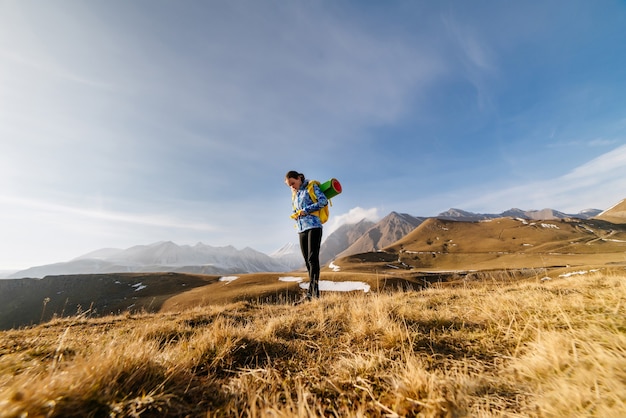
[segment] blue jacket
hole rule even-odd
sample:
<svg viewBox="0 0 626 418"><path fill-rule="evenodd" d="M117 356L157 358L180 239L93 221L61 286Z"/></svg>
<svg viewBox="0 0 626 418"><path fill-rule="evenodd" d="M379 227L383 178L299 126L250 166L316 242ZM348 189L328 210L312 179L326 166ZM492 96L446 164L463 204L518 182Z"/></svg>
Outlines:
<svg viewBox="0 0 626 418"><path fill-rule="evenodd" d="M294 194L292 203L293 209L293 213L295 213L299 210L303 210L307 214L296 219L296 228L299 233L314 228L321 228L322 224L318 216L310 214L319 210L328 204L328 200L317 184L313 186L314 193L317 198L317 202L313 202L309 194L308 189L309 180L304 180L298 191Z"/></svg>

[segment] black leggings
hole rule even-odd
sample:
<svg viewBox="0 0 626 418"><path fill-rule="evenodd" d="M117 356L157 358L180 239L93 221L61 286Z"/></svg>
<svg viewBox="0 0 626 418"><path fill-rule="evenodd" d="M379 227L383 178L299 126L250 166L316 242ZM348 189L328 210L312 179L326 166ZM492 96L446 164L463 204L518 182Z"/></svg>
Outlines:
<svg viewBox="0 0 626 418"><path fill-rule="evenodd" d="M307 292L307 297L319 297L319 288L320 266L319 254L321 245L322 235L322 228L313 228L299 233L300 246L305 262L309 276L309 288Z"/></svg>

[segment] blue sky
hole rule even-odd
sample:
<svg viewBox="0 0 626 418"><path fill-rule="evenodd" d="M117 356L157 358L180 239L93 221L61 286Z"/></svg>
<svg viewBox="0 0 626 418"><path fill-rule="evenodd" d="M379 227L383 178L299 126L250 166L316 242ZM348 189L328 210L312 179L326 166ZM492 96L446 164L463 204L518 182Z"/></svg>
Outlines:
<svg viewBox="0 0 626 418"><path fill-rule="evenodd" d="M344 185L344 193L334 199L326 235L342 223L368 218L376 221L392 211L428 217L453 207L476 212L498 213L510 208L533 209L552 208L571 213L590 208L606 209L626 196L626 3L619 1L298 1L161 1L0 1L0 269L22 268L66 260L103 247L121 248L167 240L181 244L235 245L269 253L296 239L290 215L290 192L282 180L289 169L323 181L336 176Z"/></svg>

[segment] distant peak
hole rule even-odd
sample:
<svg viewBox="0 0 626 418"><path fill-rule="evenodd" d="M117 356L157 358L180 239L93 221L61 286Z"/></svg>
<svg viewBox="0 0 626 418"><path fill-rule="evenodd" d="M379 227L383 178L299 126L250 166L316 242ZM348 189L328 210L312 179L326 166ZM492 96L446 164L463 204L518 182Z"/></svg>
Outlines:
<svg viewBox="0 0 626 418"><path fill-rule="evenodd" d="M277 250L269 254L270 256L275 257L279 257L284 255L295 254L299 254L300 250L299 245L292 242L289 242Z"/></svg>
<svg viewBox="0 0 626 418"><path fill-rule="evenodd" d="M442 215L449 215L447 216L454 215L473 215L473 213L461 209L455 208L451 208L446 211L439 214Z"/></svg>
<svg viewBox="0 0 626 418"><path fill-rule="evenodd" d="M159 241L152 244L149 244L148 247L169 246L176 246L178 245L171 241Z"/></svg>

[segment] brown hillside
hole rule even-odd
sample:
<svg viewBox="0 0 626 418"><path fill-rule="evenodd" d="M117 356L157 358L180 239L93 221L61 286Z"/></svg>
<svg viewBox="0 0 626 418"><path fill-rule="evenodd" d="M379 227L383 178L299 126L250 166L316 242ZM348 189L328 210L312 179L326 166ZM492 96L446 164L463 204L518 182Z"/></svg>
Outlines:
<svg viewBox="0 0 626 418"><path fill-rule="evenodd" d="M0 329L6 329L44 322L55 317L71 316L76 314L92 316L141 311L155 312L159 310L163 302L172 296L217 281L220 276L211 276L166 272L161 273L119 273L48 276L42 279L12 279L0 280Z"/></svg>
<svg viewBox="0 0 626 418"><path fill-rule="evenodd" d="M490 221L472 222L460 222L437 219L429 219L406 236L383 250L400 255L397 259L408 267L427 269L477 269L549 267L571 265L599 265L621 263L625 263L626 239L626 227L595 221L573 219L561 220L531 221L509 218L498 218Z"/></svg>
<svg viewBox="0 0 626 418"><path fill-rule="evenodd" d="M240 301L246 301L280 303L289 303L298 299L303 293L298 281L280 281L284 277L301 278L305 284L308 280L305 273L298 272L296 273L259 273L238 275L236 280L228 282L218 281L174 295L163 303L161 312L174 312L204 306L230 303ZM360 282L368 284L371 292L384 291L394 291L400 289L416 289L425 287L425 278L379 276L366 269L362 271L351 270L344 272L322 271L321 281L344 282ZM441 281L447 279L438 276L426 281ZM354 293L363 293L363 290L355 290ZM323 291L325 295L333 291Z"/></svg>
<svg viewBox="0 0 626 418"><path fill-rule="evenodd" d="M396 212L392 212L365 232L348 248L335 257L340 258L350 255L373 251L377 251L394 243L403 237L423 222L425 218L420 218L405 214L400 214Z"/></svg>
<svg viewBox="0 0 626 418"><path fill-rule="evenodd" d="M228 303L246 300L271 301L295 299L299 292L298 283L291 281L280 281L279 278L284 276L305 277L301 272L295 275L279 273L255 273L232 276L238 278L232 281L215 281L209 284L180 293L167 300L162 306L161 311L177 311L202 306Z"/></svg>
<svg viewBox="0 0 626 418"><path fill-rule="evenodd" d="M320 261L324 264L334 259L336 255L344 251L354 244L360 238L371 228L375 225L373 222L364 219L355 224L345 224L328 236L322 245L320 252Z"/></svg>
<svg viewBox="0 0 626 418"><path fill-rule="evenodd" d="M266 418L289 417L483 417L626 417L624 334L626 327L626 278L623 267L619 274L597 272L545 280L501 281L493 277L455 287L433 287L425 291L323 296L319 301L298 305L241 302L159 314L138 313L94 318L59 318L38 326L0 332L0 417L119 417L245 417Z"/></svg>
<svg viewBox="0 0 626 418"><path fill-rule="evenodd" d="M595 219L601 220L615 224L626 224L626 199L625 199L608 209L604 211L594 218Z"/></svg>

